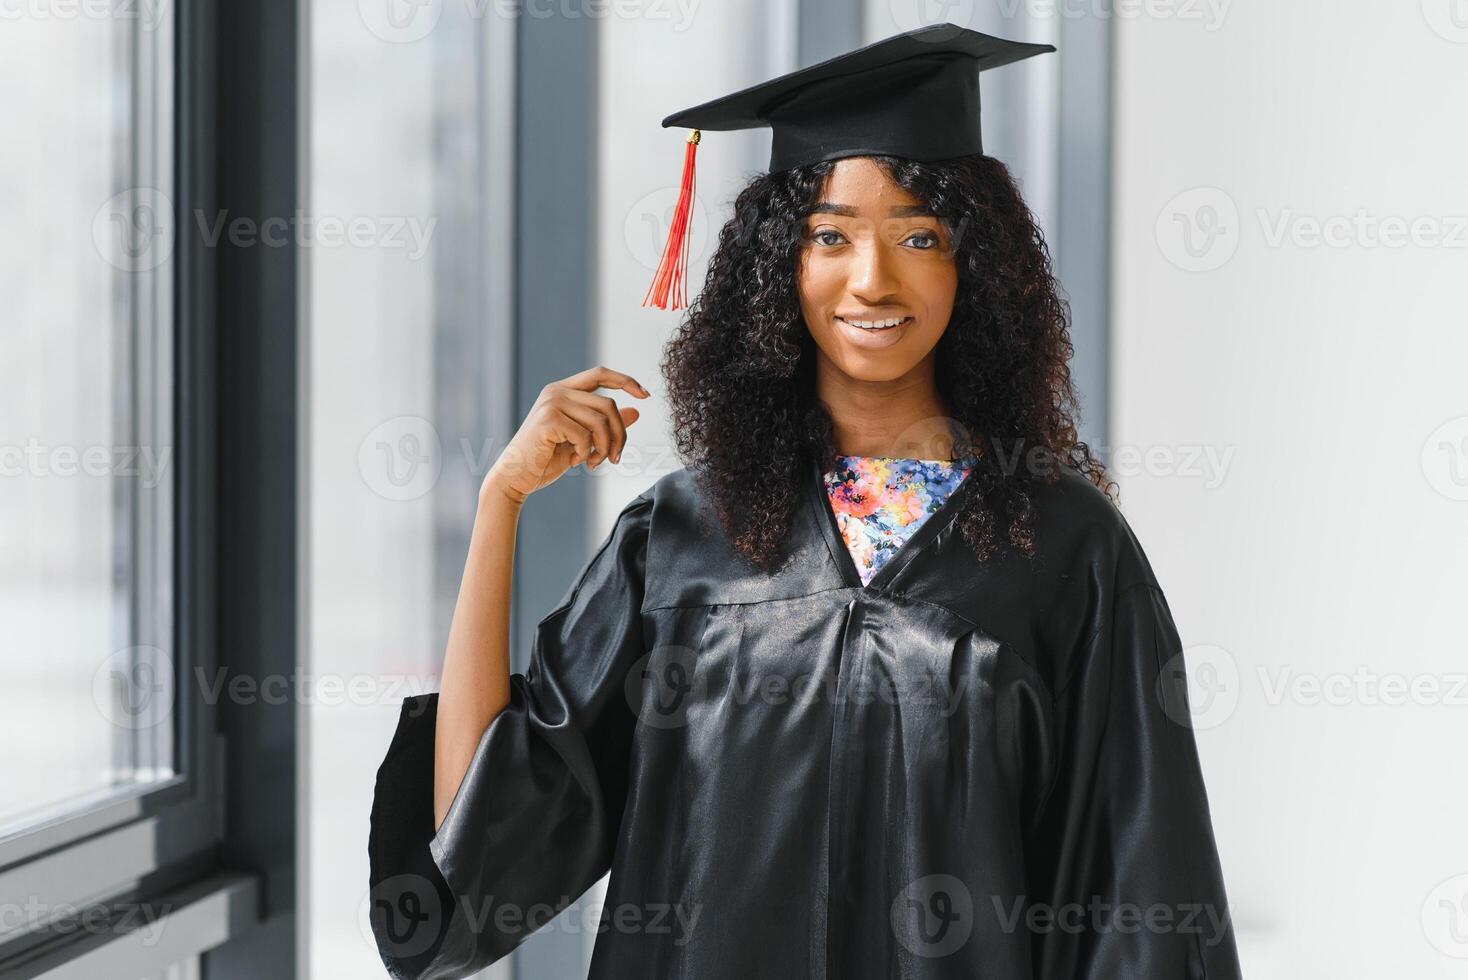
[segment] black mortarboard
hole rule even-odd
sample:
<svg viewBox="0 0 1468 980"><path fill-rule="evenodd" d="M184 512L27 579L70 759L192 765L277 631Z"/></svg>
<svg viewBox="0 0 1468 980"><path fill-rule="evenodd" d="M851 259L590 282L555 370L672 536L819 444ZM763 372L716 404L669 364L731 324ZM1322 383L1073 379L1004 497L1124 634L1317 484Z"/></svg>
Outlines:
<svg viewBox="0 0 1468 980"><path fill-rule="evenodd" d="M665 117L661 125L692 128L686 144L682 185L661 264L643 304L675 309L683 305L689 218L694 188L694 157L703 130L724 131L770 126L772 130L770 172L847 156L883 154L927 162L981 153L979 73L1055 49L1052 45L1010 41L945 23L908 31Z"/></svg>

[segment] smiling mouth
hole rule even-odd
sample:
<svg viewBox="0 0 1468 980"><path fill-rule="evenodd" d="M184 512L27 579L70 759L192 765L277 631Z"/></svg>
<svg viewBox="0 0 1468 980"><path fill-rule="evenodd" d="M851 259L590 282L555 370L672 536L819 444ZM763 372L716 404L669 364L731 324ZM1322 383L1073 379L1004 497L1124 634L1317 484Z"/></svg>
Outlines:
<svg viewBox="0 0 1468 980"><path fill-rule="evenodd" d="M869 332L878 333L904 325L912 321L914 317L908 316L897 318L888 318L869 320L849 319L836 315L836 320Z"/></svg>

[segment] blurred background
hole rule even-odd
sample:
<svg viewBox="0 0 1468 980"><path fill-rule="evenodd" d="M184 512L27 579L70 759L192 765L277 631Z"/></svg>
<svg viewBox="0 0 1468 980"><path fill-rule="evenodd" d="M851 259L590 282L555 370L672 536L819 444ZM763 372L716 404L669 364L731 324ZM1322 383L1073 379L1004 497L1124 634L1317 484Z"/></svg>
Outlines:
<svg viewBox="0 0 1468 980"><path fill-rule="evenodd" d="M1461 977L1468 968L1467 671L1462 665L1468 519L1468 134L1456 99L1468 81L1466 0L947 0L621 0L0 0L0 616L5 643L0 712L0 977L385 977L367 922L367 813L403 696L435 689L480 481L542 385L599 362L634 375L653 391L620 465L570 473L526 507L516 556L515 665L523 668L534 623L555 605L627 500L676 467L656 364L677 316L642 306L677 194L685 132L657 125L666 113L920 25L944 21L1060 49L984 78L984 145L1018 175L1071 304L1084 437L1111 467L1125 512L1164 586L1187 651L1196 733L1245 972L1254 980L1364 976ZM695 290L734 195L768 160L769 132L705 133L699 152L689 283ZM585 976L600 885L485 976L531 980Z"/></svg>

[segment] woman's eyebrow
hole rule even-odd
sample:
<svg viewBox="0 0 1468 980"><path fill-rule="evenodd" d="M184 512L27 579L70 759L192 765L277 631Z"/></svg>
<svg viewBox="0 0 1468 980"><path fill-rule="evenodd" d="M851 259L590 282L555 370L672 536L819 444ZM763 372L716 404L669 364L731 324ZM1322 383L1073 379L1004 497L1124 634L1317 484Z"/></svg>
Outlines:
<svg viewBox="0 0 1468 980"><path fill-rule="evenodd" d="M914 205L896 205L889 210L889 217L934 216L930 208L924 204ZM857 209L851 206L822 201L813 206L812 213L827 213L853 217L857 216Z"/></svg>

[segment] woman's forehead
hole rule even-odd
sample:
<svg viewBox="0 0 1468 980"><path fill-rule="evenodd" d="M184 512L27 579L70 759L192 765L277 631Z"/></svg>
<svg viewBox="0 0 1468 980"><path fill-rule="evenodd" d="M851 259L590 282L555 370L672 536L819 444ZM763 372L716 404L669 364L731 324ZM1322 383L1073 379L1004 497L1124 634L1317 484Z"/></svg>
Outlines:
<svg viewBox="0 0 1468 980"><path fill-rule="evenodd" d="M832 171L826 176L815 211L834 214L864 214L868 216L901 217L931 214L924 201L897 184L882 166L869 157L850 157L837 160Z"/></svg>

